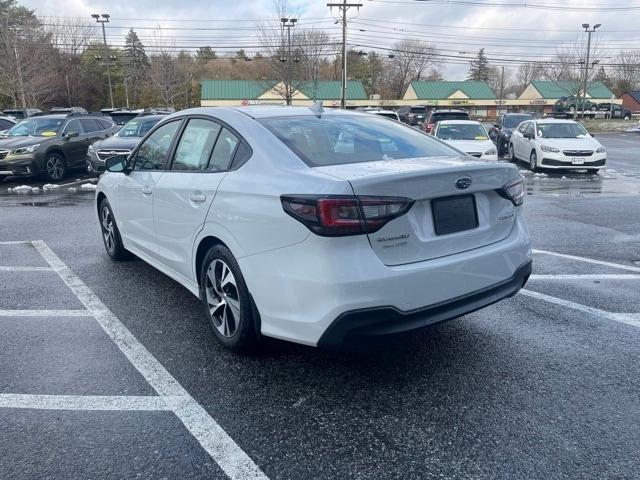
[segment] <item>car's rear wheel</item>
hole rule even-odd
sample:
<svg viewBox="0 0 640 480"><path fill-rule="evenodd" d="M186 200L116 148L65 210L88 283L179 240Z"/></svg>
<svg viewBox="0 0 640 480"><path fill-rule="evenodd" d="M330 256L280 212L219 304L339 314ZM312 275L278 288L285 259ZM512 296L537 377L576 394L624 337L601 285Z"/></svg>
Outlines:
<svg viewBox="0 0 640 480"><path fill-rule="evenodd" d="M630 114L626 114L624 117L624 120L629 120L631 119L631 115Z"/></svg>
<svg viewBox="0 0 640 480"><path fill-rule="evenodd" d="M61 180L65 177L66 173L66 164L64 158L59 153L53 152L47 155L45 163L45 174L48 180L53 181L57 181Z"/></svg>
<svg viewBox="0 0 640 480"><path fill-rule="evenodd" d="M107 199L105 197L100 204L99 211L101 230L105 249L110 258L116 261L127 260L131 255L123 246L121 236L114 217L113 212Z"/></svg>
<svg viewBox="0 0 640 480"><path fill-rule="evenodd" d="M253 307L250 295L238 264L231 252L224 245L215 245L209 249L202 264L200 275L201 297L209 323L216 338L224 347L236 352L244 352L252 350L256 345L258 340L256 312Z"/></svg>
<svg viewBox="0 0 640 480"><path fill-rule="evenodd" d="M530 160L529 164L530 169L532 172L536 172L540 169L538 169L537 155L535 150L533 150L530 155Z"/></svg>

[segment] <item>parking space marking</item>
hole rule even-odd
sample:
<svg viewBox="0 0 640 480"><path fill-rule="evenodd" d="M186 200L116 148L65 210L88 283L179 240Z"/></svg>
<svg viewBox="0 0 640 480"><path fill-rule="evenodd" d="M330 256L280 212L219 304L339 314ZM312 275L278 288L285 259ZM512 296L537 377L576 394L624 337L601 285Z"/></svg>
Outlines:
<svg viewBox="0 0 640 480"><path fill-rule="evenodd" d="M640 280L640 274L532 274L529 280Z"/></svg>
<svg viewBox="0 0 640 480"><path fill-rule="evenodd" d="M50 267L24 266L0 266L0 271L52 271L54 270Z"/></svg>
<svg viewBox="0 0 640 480"><path fill-rule="evenodd" d="M33 242L29 241L0 241L0 245L29 245Z"/></svg>
<svg viewBox="0 0 640 480"><path fill-rule="evenodd" d="M87 310L0 310L0 317L93 317L92 313Z"/></svg>
<svg viewBox="0 0 640 480"><path fill-rule="evenodd" d="M173 411L175 403L172 397L162 396L126 396L58 395L16 394L0 394L0 407L5 408L37 409L54 410L119 411Z"/></svg>
<svg viewBox="0 0 640 480"><path fill-rule="evenodd" d="M605 318L639 328L640 328L640 314L634 313L619 313L611 312L573 302L567 300L526 289L522 289L518 292L523 295L545 301L550 303L597 316Z"/></svg>
<svg viewBox="0 0 640 480"><path fill-rule="evenodd" d="M593 259L585 257L577 256L544 250L534 249L532 253L541 254L545 254L580 261L599 265L608 266L614 268L621 269L634 272L640 272L640 267L636 267L605 261Z"/></svg>
<svg viewBox="0 0 640 480"><path fill-rule="evenodd" d="M268 480L268 478L250 458L208 413L137 339L71 269L42 241L38 240L31 243L96 320L105 332L151 386L173 406L172 411L225 473L232 479L244 480L253 479Z"/></svg>

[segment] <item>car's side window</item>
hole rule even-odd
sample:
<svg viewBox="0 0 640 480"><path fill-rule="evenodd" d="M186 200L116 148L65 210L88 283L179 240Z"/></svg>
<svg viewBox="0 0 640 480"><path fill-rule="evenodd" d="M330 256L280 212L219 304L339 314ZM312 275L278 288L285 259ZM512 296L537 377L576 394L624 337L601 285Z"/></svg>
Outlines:
<svg viewBox="0 0 640 480"><path fill-rule="evenodd" d="M211 156L207 170L215 172L225 171L229 169L237 147L240 141L235 135L225 128L222 128L217 140Z"/></svg>
<svg viewBox="0 0 640 480"><path fill-rule="evenodd" d="M76 132L80 134L84 134L80 121L81 120L75 119L68 122L63 131L63 135L72 132Z"/></svg>
<svg viewBox="0 0 640 480"><path fill-rule="evenodd" d="M222 127L218 124L212 121L197 118L195 119L190 119L181 137L177 147L172 165L171 170L182 171L202 171L206 169L214 145Z"/></svg>
<svg viewBox="0 0 640 480"><path fill-rule="evenodd" d="M248 161L252 154L252 150L249 146L245 141L241 141L236 151L232 165L232 168L238 168Z"/></svg>
<svg viewBox="0 0 640 480"><path fill-rule="evenodd" d="M80 121L82 125L83 129L85 133L90 133L103 130L103 128L101 124L95 119L82 119Z"/></svg>
<svg viewBox="0 0 640 480"><path fill-rule="evenodd" d="M524 134L525 130L527 127L528 122L523 122L525 123L520 124L517 129L521 134Z"/></svg>
<svg viewBox="0 0 640 480"><path fill-rule="evenodd" d="M181 120L176 120L165 124L161 126L150 135L139 148L135 157L133 170L160 170L164 168L165 162L175 136L181 123Z"/></svg>

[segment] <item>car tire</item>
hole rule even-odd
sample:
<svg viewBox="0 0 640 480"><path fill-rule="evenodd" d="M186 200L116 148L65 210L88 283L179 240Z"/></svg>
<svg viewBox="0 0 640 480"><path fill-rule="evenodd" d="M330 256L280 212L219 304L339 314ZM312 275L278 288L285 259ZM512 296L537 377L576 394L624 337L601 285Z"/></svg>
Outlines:
<svg viewBox="0 0 640 480"><path fill-rule="evenodd" d="M209 249L204 258L200 273L200 282L201 300L212 330L218 342L226 348L237 353L253 351L259 341L258 324L258 316L239 266L235 258L228 248L222 245L214 245Z"/></svg>
<svg viewBox="0 0 640 480"><path fill-rule="evenodd" d="M67 169L66 163L64 157L60 154L56 152L52 152L47 155L45 162L45 175L47 180L55 182L61 180L65 177Z"/></svg>
<svg viewBox="0 0 640 480"><path fill-rule="evenodd" d="M105 197L101 202L99 208L99 217L102 236L105 249L110 258L115 261L122 261L131 258L131 254L123 246L121 236L114 217L113 212L107 199Z"/></svg>
<svg viewBox="0 0 640 480"><path fill-rule="evenodd" d="M514 148L512 143L509 144L508 152L509 158L508 158L510 162L517 163L518 161L517 157L515 155Z"/></svg>
<svg viewBox="0 0 640 480"><path fill-rule="evenodd" d="M529 165L530 171L534 172L538 172L539 171L537 159L537 154L535 150L532 150L531 154L530 155Z"/></svg>

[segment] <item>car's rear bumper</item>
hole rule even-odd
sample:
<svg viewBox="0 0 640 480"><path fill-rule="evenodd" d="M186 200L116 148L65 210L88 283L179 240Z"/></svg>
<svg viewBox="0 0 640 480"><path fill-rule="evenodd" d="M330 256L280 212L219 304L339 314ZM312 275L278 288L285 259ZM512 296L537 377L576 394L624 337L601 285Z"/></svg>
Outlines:
<svg viewBox="0 0 640 480"><path fill-rule="evenodd" d="M384 265L371 247L366 236L328 238L311 235L303 242L287 247L237 259L260 314L261 331L264 335L315 346L336 320L347 313L368 310L391 309L397 312L413 312L440 305L493 289L518 275L518 270L531 259L531 249L527 229L519 211L514 227L508 238L486 246L434 259L396 266ZM460 312L470 311L509 295L510 291L487 293L487 298L478 300ZM458 315L452 306L448 318Z"/></svg>
<svg viewBox="0 0 640 480"><path fill-rule="evenodd" d="M517 269L511 277L494 285L482 289L456 298L410 311L402 311L392 306L368 308L346 312L335 319L319 340L317 347L331 349L340 349L346 347L359 346L379 343L390 336L402 334L454 319L490 305L508 297L515 295L526 283L532 271L532 261L531 259Z"/></svg>

